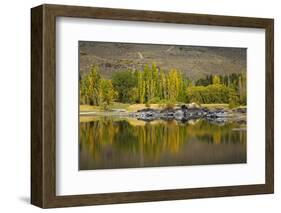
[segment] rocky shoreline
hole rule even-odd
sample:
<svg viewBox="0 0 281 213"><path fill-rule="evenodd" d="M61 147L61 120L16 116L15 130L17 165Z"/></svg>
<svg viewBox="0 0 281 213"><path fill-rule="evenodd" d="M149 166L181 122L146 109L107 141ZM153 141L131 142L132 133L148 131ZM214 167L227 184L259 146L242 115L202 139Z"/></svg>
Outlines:
<svg viewBox="0 0 281 213"><path fill-rule="evenodd" d="M183 122L200 119L206 119L211 123L222 124L229 121L238 123L242 125L246 124L246 120L247 108L237 108L233 109L221 108L211 108L201 107L197 105L191 104L183 105L177 107L160 109L150 108L146 108L139 110L135 112L130 112L126 110L122 109L115 109L108 111L98 111L80 112L80 116L104 116L125 117L129 117L144 121L165 120L175 120Z"/></svg>
<svg viewBox="0 0 281 213"><path fill-rule="evenodd" d="M247 108L228 109L218 108L214 109L210 109L202 107L190 107L186 105L182 105L181 107L169 108L159 110L159 109L146 108L138 111L132 114L132 116L140 120L151 121L159 119L166 120L175 120L184 121L198 119L203 118L215 122L219 123L220 122L224 122L228 120L236 121L242 124L246 123L246 114Z"/></svg>

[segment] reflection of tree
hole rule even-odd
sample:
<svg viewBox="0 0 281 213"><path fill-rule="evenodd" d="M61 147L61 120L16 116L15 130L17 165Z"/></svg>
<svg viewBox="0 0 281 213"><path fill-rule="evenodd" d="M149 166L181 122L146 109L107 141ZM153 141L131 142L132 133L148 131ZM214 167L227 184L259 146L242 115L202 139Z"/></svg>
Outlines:
<svg viewBox="0 0 281 213"><path fill-rule="evenodd" d="M246 131L232 131L240 125L234 123L230 123L220 126L201 120L193 125L179 123L175 121L152 123L147 123L144 125L131 125L127 120L114 120L113 118L105 117L92 122L80 123L80 149L88 151L96 162L110 158L116 158L118 159L132 156L134 157L138 156L141 165L147 158L151 161L157 161L163 153L174 155L180 152L182 147L185 143L194 142L218 144L237 143L246 143Z"/></svg>

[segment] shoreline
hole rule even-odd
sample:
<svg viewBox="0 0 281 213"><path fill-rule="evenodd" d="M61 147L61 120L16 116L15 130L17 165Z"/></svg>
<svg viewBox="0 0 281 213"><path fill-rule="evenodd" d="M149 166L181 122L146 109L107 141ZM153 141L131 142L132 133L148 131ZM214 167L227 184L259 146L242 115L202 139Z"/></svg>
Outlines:
<svg viewBox="0 0 281 213"><path fill-rule="evenodd" d="M243 124L247 124L247 110L246 106L236 108L232 109L226 108L209 107L209 108L196 105L181 105L181 107L173 107L167 108L161 107L153 108L147 107L140 109L136 111L130 111L123 109L112 109L108 111L100 111L96 110L88 111L80 111L79 115L81 119L82 118L93 117L106 117L133 118L139 120L145 121L164 120L175 120L184 122L190 120L205 119L211 122L221 123L230 122L237 122Z"/></svg>

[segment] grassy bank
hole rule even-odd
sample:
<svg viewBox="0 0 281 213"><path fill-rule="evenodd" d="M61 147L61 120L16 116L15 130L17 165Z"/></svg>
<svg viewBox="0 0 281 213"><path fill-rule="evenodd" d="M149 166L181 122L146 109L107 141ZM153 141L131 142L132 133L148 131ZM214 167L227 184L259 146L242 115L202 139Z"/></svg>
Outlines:
<svg viewBox="0 0 281 213"><path fill-rule="evenodd" d="M112 110L116 109L125 110L131 112L135 112L142 109L147 108L148 108L148 106L144 104L127 104L114 102L109 108ZM99 112L103 111L99 106L85 105L80 105L80 112ZM201 107L205 107L209 109L221 108L228 109L229 109L229 105L227 104L201 104ZM149 104L149 108L156 109L161 109L165 108L165 105L161 104ZM236 108L244 108L247 106L240 106Z"/></svg>
<svg viewBox="0 0 281 213"><path fill-rule="evenodd" d="M99 106L85 105L80 105L80 111L83 112L99 111L103 111ZM108 108L113 109L122 109L127 110L129 108L130 104L127 104L115 102Z"/></svg>

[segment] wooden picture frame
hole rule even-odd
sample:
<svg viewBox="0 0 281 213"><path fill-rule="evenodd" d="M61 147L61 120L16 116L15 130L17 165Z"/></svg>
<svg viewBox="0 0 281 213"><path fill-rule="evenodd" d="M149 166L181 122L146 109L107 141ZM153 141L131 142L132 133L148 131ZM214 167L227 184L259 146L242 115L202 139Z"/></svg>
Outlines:
<svg viewBox="0 0 281 213"><path fill-rule="evenodd" d="M44 208L122 203L155 201L213 197L245 195L273 193L274 189L274 23L273 19L256 18L224 16L161 12L133 10L86 7L74 6L52 5L45 4L31 9L31 204ZM60 196L56 196L56 79L56 17L90 18L101 19L153 22L219 26L243 27L252 28L260 28L265 29L266 39L266 121L266 135L265 140L266 144L265 153L266 158L265 179L265 184L215 187L184 189L178 189L151 191L144 191L112 193Z"/></svg>

